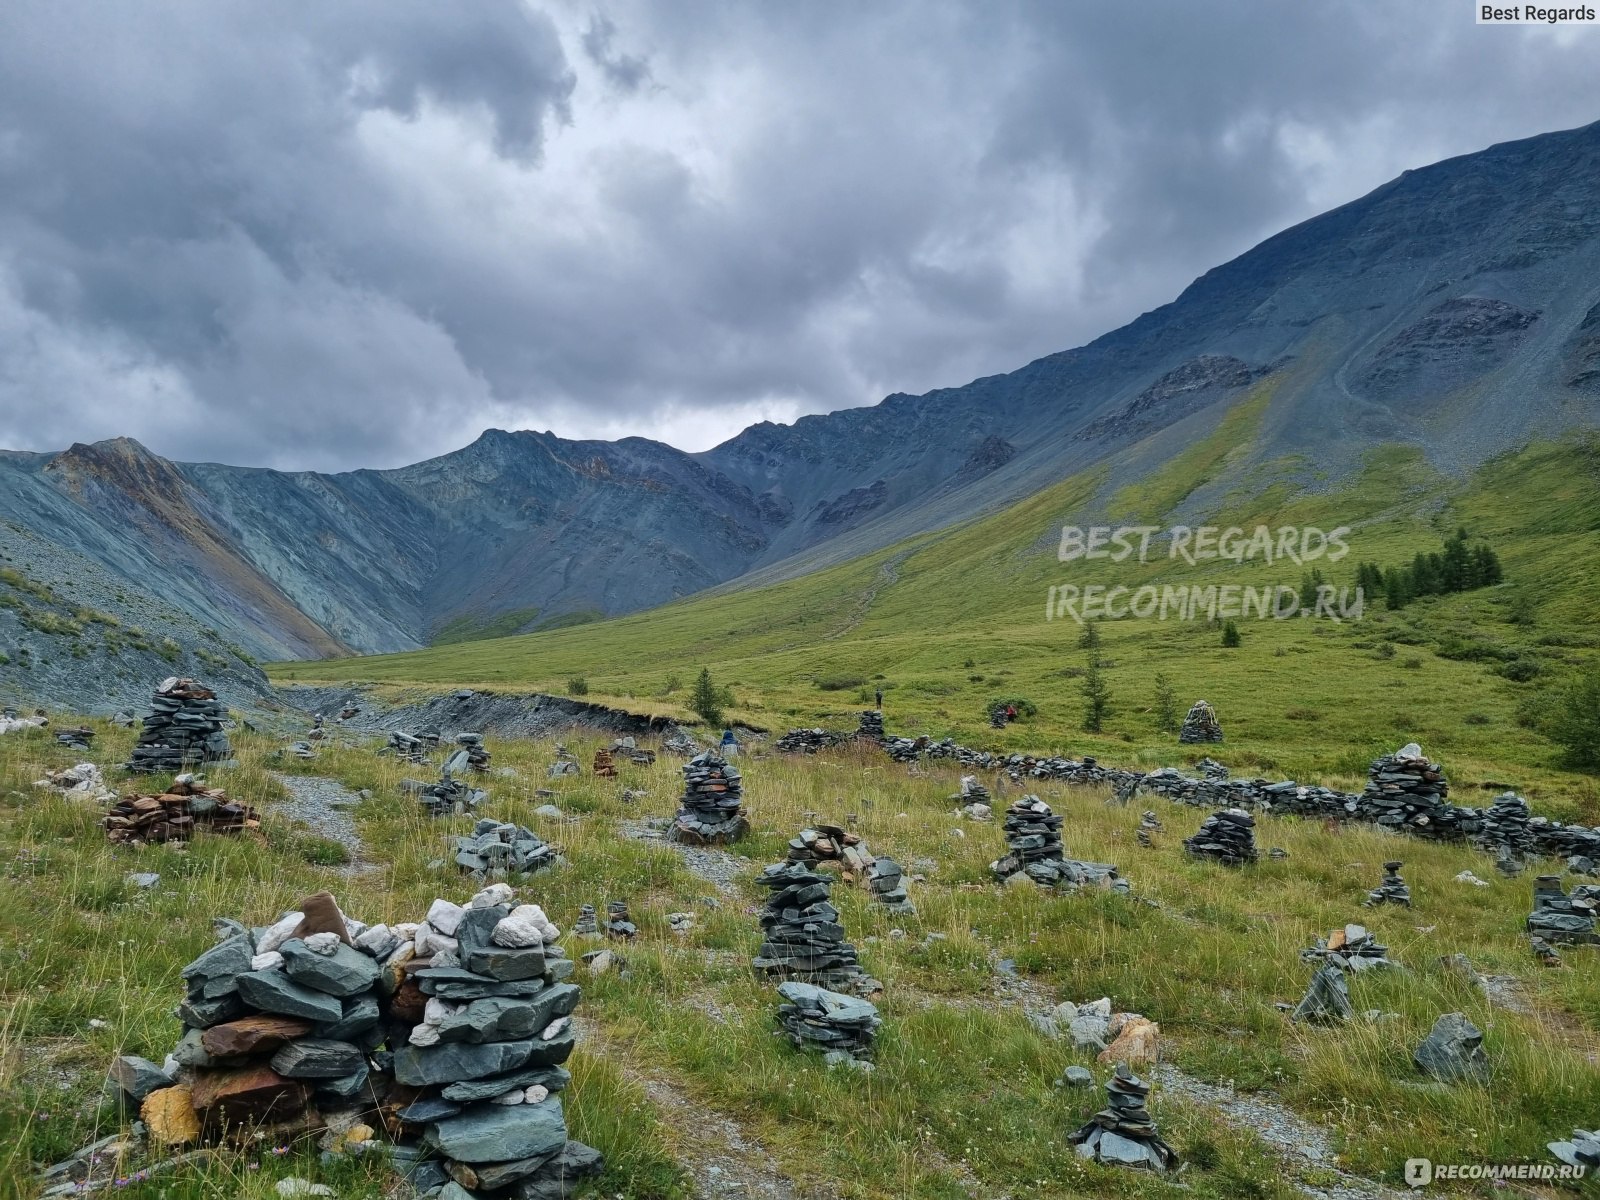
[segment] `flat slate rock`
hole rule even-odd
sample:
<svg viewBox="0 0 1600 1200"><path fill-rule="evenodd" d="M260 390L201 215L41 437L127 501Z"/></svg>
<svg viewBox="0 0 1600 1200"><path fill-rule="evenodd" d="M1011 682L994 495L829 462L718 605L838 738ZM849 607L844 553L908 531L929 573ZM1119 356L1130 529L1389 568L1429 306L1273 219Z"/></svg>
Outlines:
<svg viewBox="0 0 1600 1200"><path fill-rule="evenodd" d="M282 970L271 969L263 971L249 972L238 977L239 992L248 1003L261 1011L323 1022L337 1021L343 1017L343 1008L337 998L302 986L294 982Z"/></svg>
<svg viewBox="0 0 1600 1200"><path fill-rule="evenodd" d="M427 1132L426 1141L446 1157L467 1163L497 1163L545 1155L561 1149L566 1141L566 1126L560 1098L553 1096L537 1104L505 1105L483 1105L436 1123Z"/></svg>

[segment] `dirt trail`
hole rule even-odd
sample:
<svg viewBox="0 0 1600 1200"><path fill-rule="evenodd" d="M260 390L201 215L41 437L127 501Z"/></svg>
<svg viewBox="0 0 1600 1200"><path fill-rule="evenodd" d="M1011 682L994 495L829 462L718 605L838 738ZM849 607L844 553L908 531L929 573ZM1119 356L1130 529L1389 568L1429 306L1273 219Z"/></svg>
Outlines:
<svg viewBox="0 0 1600 1200"><path fill-rule="evenodd" d="M796 1186L754 1136L747 1133L736 1121L688 1095L682 1088L661 1076L641 1069L621 1048L608 1041L599 1026L591 1020L577 1020L579 1040L586 1049L604 1056L628 1079L639 1085L674 1136L677 1160L693 1180L697 1200L802 1200L810 1194Z"/></svg>
<svg viewBox="0 0 1600 1200"><path fill-rule="evenodd" d="M275 772L272 776L285 790L289 799L273 806L273 810L307 826L318 835L340 843L349 852L350 860L336 869L346 877L378 870L380 865L369 859L355 822L345 809L360 802L360 795L349 790L338 780L321 777L295 775Z"/></svg>

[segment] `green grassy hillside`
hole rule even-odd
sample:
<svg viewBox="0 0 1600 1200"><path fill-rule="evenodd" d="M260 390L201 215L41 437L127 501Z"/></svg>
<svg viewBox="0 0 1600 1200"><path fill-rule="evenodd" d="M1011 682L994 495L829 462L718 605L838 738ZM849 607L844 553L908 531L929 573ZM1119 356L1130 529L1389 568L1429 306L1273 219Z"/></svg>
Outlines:
<svg viewBox="0 0 1600 1200"><path fill-rule="evenodd" d="M1238 768L1346 783L1359 777L1374 754L1415 738L1447 764L1459 789L1513 782L1549 812L1598 814L1594 785L1556 768L1556 749L1531 727L1530 712L1600 647L1591 614L1600 611L1600 451L1594 438L1526 448L1463 478L1441 475L1412 447L1391 447L1372 455L1360 477L1327 491L1307 492L1284 482L1298 463L1240 469L1270 396L1270 380L1234 406L1212 433L1135 486L1111 487L1101 472L1075 476L993 516L780 585L687 600L636 615L559 631L438 647L401 655L276 665L274 679L560 691L573 676L586 677L592 698L682 715L688 686L703 665L735 693L734 717L768 729L815 723L854 725L853 713L882 685L891 732L951 735L974 744L1098 754L1110 762L1181 762L1155 711L1157 673L1169 678L1182 707L1203 696L1216 706L1229 739L1225 759ZM1241 619L1242 646L1224 650L1217 623L1132 618L1101 622L1101 656L1114 711L1101 736L1082 733L1080 626L1045 618L1051 584L1299 586L1306 569L1294 562L1172 561L1156 543L1149 562L1058 562L1061 525L1090 523L1094 523L1350 528L1344 560L1318 564L1331 584L1351 585L1358 560L1400 567L1462 525L1500 553L1507 579L1501 586L1421 600L1393 613L1371 597L1359 621ZM983 706L996 695L1023 695L1038 705L1038 716L1001 732L988 729Z"/></svg>
<svg viewBox="0 0 1600 1200"><path fill-rule="evenodd" d="M1292 1200L1339 1183L1336 1170L1398 1186L1403 1160L1422 1153L1442 1162L1545 1162L1544 1142L1592 1123L1600 1098L1595 1027L1600 1018L1600 954L1573 947L1562 970L1540 968L1520 935L1529 882L1499 878L1481 852L1355 827L1331 836L1319 823L1264 816L1257 836L1291 855L1238 872L1188 859L1180 846L1206 813L1158 802L1166 829L1148 850L1135 844L1138 808L1110 805L1103 789L1039 788L1064 817L1068 853L1121 866L1134 894L1051 895L995 886L987 866L1004 848L999 822L967 822L954 813L955 769L897 767L868 750L745 761L746 803L754 831L730 853L687 856L638 834L643 819L669 817L681 787L680 760L546 781L551 744L493 739L490 815L530 826L563 849L568 863L519 886L566 930L582 904L627 899L641 934L621 951L629 973L580 974L582 1035L566 1100L572 1133L605 1153L609 1171L593 1195L642 1200L733 1194L870 1200L1105 1196L1159 1200ZM212 942L215 915L261 925L325 886L350 914L372 921L414 919L436 894L462 900L477 887L440 863L472 818L431 819L397 785L414 767L372 753L378 743L324 745L316 761L284 760L264 735L240 732L237 768L211 770L210 780L263 810L265 843L202 834L190 848L109 846L93 803L36 791L29 781L81 757L34 730L0 739L0 1080L0 1196L35 1197L37 1169L125 1126L99 1093L106 1064L119 1052L161 1058L178 1037L179 969ZM810 813L845 821L912 872L916 916L895 918L843 883L832 894L865 968L885 984L876 1071L831 1071L773 1036L776 989L752 975L761 864L777 860ZM1103 1092L1052 1087L1068 1064L1088 1065L1102 1084L1110 1067L1039 1030L1029 1015L1104 996L1161 1024L1163 1063L1151 1111L1188 1166L1178 1180L1081 1163L1065 1138L1104 1103ZM214 1158L114 1191L141 1200L272 1200L286 1175L325 1183L350 1200L396 1195L378 1157L321 1163L314 1138L221 1147ZM1274 1005L1298 1000L1311 973L1297 951L1349 920L1365 921L1406 971L1362 974L1350 983L1356 1010L1393 1014L1332 1029L1295 1025ZM292 823L278 772L329 777L372 794L349 808L364 848L348 870L336 848ZM1431 1085L1411 1066L1410 1051L1442 1011L1462 1011L1487 1034L1491 1084ZM1390 857L1404 858L1415 909L1358 907ZM133 733L99 722L95 758L118 789ZM1502 980L1493 996L1441 966L1440 956L1459 952ZM1280 1152L1256 1134L1264 1119L1294 1146L1324 1141L1322 1158ZM1196 1084L1236 1086L1257 1108L1196 1098ZM119 1168L127 1176L168 1156L133 1146ZM577 734L565 740L585 764L602 740ZM666 913L694 912L693 932L673 934ZM547 786L566 819L535 815ZM133 886L128 871L159 872L154 889ZM1489 879L1481 889L1454 880L1463 869ZM1439 1194L1496 1195L1486 1185Z"/></svg>

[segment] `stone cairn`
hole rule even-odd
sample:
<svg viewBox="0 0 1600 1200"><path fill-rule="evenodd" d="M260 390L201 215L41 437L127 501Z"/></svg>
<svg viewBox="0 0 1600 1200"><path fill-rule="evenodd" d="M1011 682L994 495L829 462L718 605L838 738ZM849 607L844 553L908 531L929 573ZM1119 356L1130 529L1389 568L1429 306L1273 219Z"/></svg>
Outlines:
<svg viewBox="0 0 1600 1200"><path fill-rule="evenodd" d="M847 740L844 735L820 728L790 730L774 742L774 746L779 752L814 754L822 750L841 744Z"/></svg>
<svg viewBox="0 0 1600 1200"><path fill-rule="evenodd" d="M991 728L998 729L1005 729L1007 725L1007 719L1003 708L996 707L989 710L989 723Z"/></svg>
<svg viewBox="0 0 1600 1200"><path fill-rule="evenodd" d="M894 860L886 856L877 856L872 859L867 868L865 879L869 892L874 900L894 915L915 916L916 910L906 891L904 869Z"/></svg>
<svg viewBox="0 0 1600 1200"><path fill-rule="evenodd" d="M1427 759L1417 743L1409 743L1394 754L1374 761L1369 770L1369 779L1361 798L1361 807L1372 814L1377 823L1387 827L1408 826L1427 831L1430 837L1449 837L1455 835L1454 816L1459 811L1446 802L1449 788L1441 767Z"/></svg>
<svg viewBox="0 0 1600 1200"><path fill-rule="evenodd" d="M1556 875L1541 875L1536 878L1533 895L1533 910L1526 921L1527 932L1551 942L1577 944L1600 944L1600 937L1596 933L1596 914L1600 907L1600 885L1576 885L1569 896L1563 891L1561 877Z"/></svg>
<svg viewBox="0 0 1600 1200"><path fill-rule="evenodd" d="M617 778L617 772L610 750L602 747L596 749L593 760L592 771L593 775L598 778Z"/></svg>
<svg viewBox="0 0 1600 1200"><path fill-rule="evenodd" d="M151 698L151 713L143 719L140 735L126 765L128 770L143 772L176 772L195 765L227 759L233 752L223 726L228 711L212 690L191 679L172 677L161 682Z"/></svg>
<svg viewBox="0 0 1600 1200"><path fill-rule="evenodd" d="M267 928L249 929L231 920L217 920L218 943L181 970L187 993L176 1011L184 1033L162 1066L129 1056L115 1060L109 1074L127 1104L136 1104L154 1143L181 1146L230 1127L265 1124L288 1135L317 1128L336 1110L358 1115L374 1110L378 1097L370 1058L386 1036L381 1026L383 960L396 951L401 939L387 928L346 920L331 895L323 891ZM372 1141L372 1126L351 1122L345 1137L351 1143Z"/></svg>
<svg viewBox="0 0 1600 1200"><path fill-rule="evenodd" d="M1535 851L1535 844L1530 826L1531 814L1526 800L1518 794L1508 791L1498 796L1490 807L1482 813L1481 829L1474 839L1480 847L1498 852L1496 856L1519 860Z"/></svg>
<svg viewBox="0 0 1600 1200"><path fill-rule="evenodd" d="M91 750L95 732L92 728L85 726L56 729L55 734L55 741L63 747L87 751Z"/></svg>
<svg viewBox="0 0 1600 1200"><path fill-rule="evenodd" d="M447 763L437 783L428 783L411 779L403 779L399 785L402 792L416 797L432 816L441 817L469 813L486 799L488 794L485 790L471 787L455 778Z"/></svg>
<svg viewBox="0 0 1600 1200"><path fill-rule="evenodd" d="M997 882L1009 884L1031 881L1045 888L1067 887L1074 890L1084 887L1099 887L1127 894L1129 883L1120 878L1116 866L1069 859L1065 857L1059 831L1063 821L1037 795L1028 794L1015 801L1006 812L1003 828L1008 847L1008 853L990 865Z"/></svg>
<svg viewBox="0 0 1600 1200"><path fill-rule="evenodd" d="M1333 931L1325 938L1317 938L1314 945L1301 951L1302 961L1325 965L1344 972L1357 973L1366 970L1391 967L1395 965L1387 956L1388 947L1378 943L1364 926L1352 923Z"/></svg>
<svg viewBox="0 0 1600 1200"><path fill-rule="evenodd" d="M581 906L580 914L573 924L572 931L577 936L588 938L596 938L600 936L600 931L597 913L594 905L586 903Z"/></svg>
<svg viewBox="0 0 1600 1200"><path fill-rule="evenodd" d="M1178 737L1180 744L1220 743L1225 739L1212 706L1204 700L1197 700L1191 707L1181 725Z"/></svg>
<svg viewBox="0 0 1600 1200"><path fill-rule="evenodd" d="M1215 813L1204 821L1198 831L1184 842L1185 849L1196 857L1213 859L1228 866L1238 866L1255 863L1259 857L1254 839L1254 818L1243 809L1225 809Z"/></svg>
<svg viewBox="0 0 1600 1200"><path fill-rule="evenodd" d="M881 990L881 984L867 976L860 967L855 946L847 942L837 909L830 903L832 877L798 861L767 866L757 881L769 891L759 918L764 938L752 965L757 972L773 978L797 979L823 987L867 994Z"/></svg>
<svg viewBox="0 0 1600 1200"><path fill-rule="evenodd" d="M461 748L456 754L465 753L465 770L479 774L486 774L490 768L491 755L484 745L482 735L474 733L459 733L456 738L456 744ZM453 754L452 761L456 758Z"/></svg>
<svg viewBox="0 0 1600 1200"><path fill-rule="evenodd" d="M117 796L107 788L101 768L97 764L85 762L57 771L46 771L44 777L34 781L34 786L103 804L116 804Z"/></svg>
<svg viewBox="0 0 1600 1200"><path fill-rule="evenodd" d="M1337 966L1325 965L1318 968L1311 980L1306 994L1290 1015L1293 1021L1323 1024L1352 1019L1354 1013L1348 983L1343 972Z"/></svg>
<svg viewBox="0 0 1600 1200"><path fill-rule="evenodd" d="M831 991L800 980L781 983L778 990L784 1002L779 1006L776 1022L796 1047L822 1050L829 1064L859 1063L871 1058L877 1029L881 1023L876 1007L867 1000Z"/></svg>
<svg viewBox="0 0 1600 1200"><path fill-rule="evenodd" d="M114 803L101 823L111 843L139 846L151 843L187 842L199 828L212 833L235 835L260 829L257 811L248 805L230 800L222 789L208 789L193 774L180 774L166 792L159 795L127 795Z"/></svg>
<svg viewBox="0 0 1600 1200"><path fill-rule="evenodd" d="M390 731L385 751L412 765L425 765L428 761L429 745L420 737L398 731Z"/></svg>
<svg viewBox="0 0 1600 1200"><path fill-rule="evenodd" d="M1068 1136L1069 1142L1075 1145L1079 1156L1099 1162L1165 1172L1177 1164L1177 1153L1160 1138L1146 1106L1150 1085L1132 1074L1126 1065L1118 1063L1106 1087L1108 1106L1094 1115L1088 1123Z"/></svg>
<svg viewBox="0 0 1600 1200"><path fill-rule="evenodd" d="M1409 888L1399 873L1402 861L1390 861L1383 864L1384 874L1381 883L1369 893L1365 906L1371 907L1383 904L1399 904L1409 909L1411 905L1411 896Z"/></svg>
<svg viewBox="0 0 1600 1200"><path fill-rule="evenodd" d="M1203 779L1215 783L1226 782L1230 778L1229 769L1223 764L1209 757L1202 757L1196 765Z"/></svg>
<svg viewBox="0 0 1600 1200"><path fill-rule="evenodd" d="M861 711L858 718L858 728L856 737L881 742L885 739L884 717L881 710L874 709Z"/></svg>
<svg viewBox="0 0 1600 1200"><path fill-rule="evenodd" d="M614 740L610 748L613 755L621 754L635 765L646 766L654 765L658 756L654 750L638 747L633 737L628 736Z"/></svg>
<svg viewBox="0 0 1600 1200"><path fill-rule="evenodd" d="M1136 840L1141 847L1151 848L1153 844L1153 834L1164 831L1164 827L1153 811L1146 810L1142 812L1140 821L1136 831Z"/></svg>
<svg viewBox="0 0 1600 1200"><path fill-rule="evenodd" d="M788 860L812 866L828 863L838 863L843 881L865 885L874 899L895 914L911 915L916 911L905 890L903 870L892 858L874 855L860 836L834 825L820 825L803 830L789 842Z"/></svg>
<svg viewBox="0 0 1600 1200"><path fill-rule="evenodd" d="M436 1155L455 1199L504 1195L508 1188L525 1197L561 1197L580 1180L601 1172L599 1152L569 1139L559 1093L572 1078L562 1066L576 1045L571 1016L582 994L569 980L574 967L557 942L559 933L537 905L515 903L515 893L506 884L494 884L463 906L436 899L409 946L396 952L403 980L389 1007L395 1093L384 1114L403 1133L420 1132L422 1146Z"/></svg>
<svg viewBox="0 0 1600 1200"><path fill-rule="evenodd" d="M607 913L604 930L606 936L626 940L630 940L637 936L638 930L636 925L631 919L627 902L623 901L610 901L607 905Z"/></svg>
<svg viewBox="0 0 1600 1200"><path fill-rule="evenodd" d="M476 824L472 835L455 837L456 852L455 861L462 870L478 880L499 879L511 875L527 875L553 866L560 860L557 851L531 830L512 823L503 823L488 819L480 819Z"/></svg>
<svg viewBox="0 0 1600 1200"><path fill-rule="evenodd" d="M668 834L668 839L690 845L722 845L736 840L749 832L749 821L742 813L742 783L739 771L714 752L706 751L690 759L683 768L685 790L680 809Z"/></svg>

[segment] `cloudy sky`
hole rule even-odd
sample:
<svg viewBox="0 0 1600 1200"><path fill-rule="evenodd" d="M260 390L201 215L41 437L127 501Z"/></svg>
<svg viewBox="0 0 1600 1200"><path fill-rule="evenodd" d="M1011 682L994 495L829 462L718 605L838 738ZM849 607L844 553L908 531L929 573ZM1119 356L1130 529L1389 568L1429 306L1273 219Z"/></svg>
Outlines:
<svg viewBox="0 0 1600 1200"><path fill-rule="evenodd" d="M1498 141L1600 120L1599 29L1475 27L1470 0L1138 0L829 3L356 0L325 2L10 0L0 7L0 446L39 450L126 433L170 457L319 470L398 465L462 446L486 427L550 429L568 437L643 435L702 450L758 419L780 420L964 382L1085 341L1174 296L1194 276L1282 227L1361 194L1402 170Z"/></svg>

